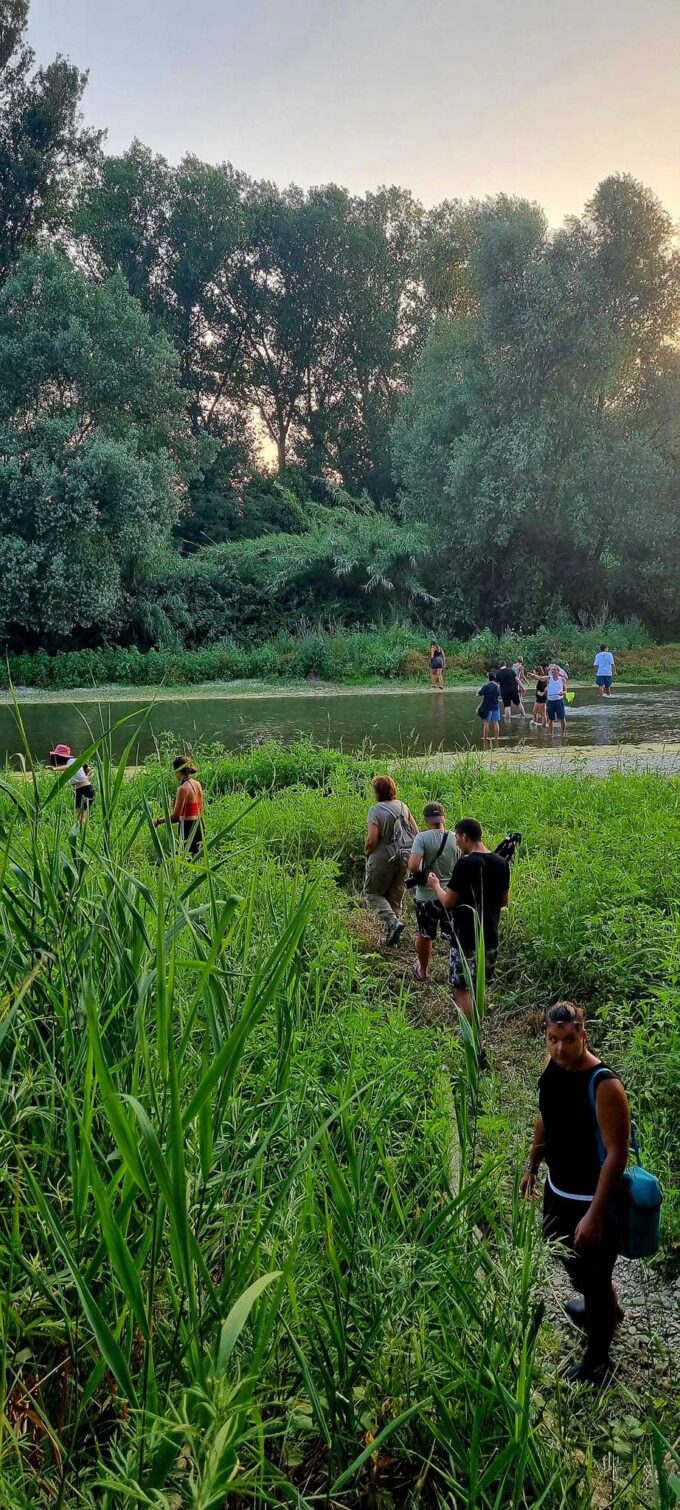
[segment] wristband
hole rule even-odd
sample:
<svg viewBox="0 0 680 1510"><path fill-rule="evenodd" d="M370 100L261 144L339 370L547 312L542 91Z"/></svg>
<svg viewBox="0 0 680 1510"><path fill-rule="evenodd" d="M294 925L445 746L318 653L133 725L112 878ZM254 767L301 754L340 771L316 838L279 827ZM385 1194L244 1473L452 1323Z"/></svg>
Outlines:
<svg viewBox="0 0 680 1510"><path fill-rule="evenodd" d="M529 1160L525 1164L522 1172L530 1174L533 1176L537 1176L541 1166Z"/></svg>

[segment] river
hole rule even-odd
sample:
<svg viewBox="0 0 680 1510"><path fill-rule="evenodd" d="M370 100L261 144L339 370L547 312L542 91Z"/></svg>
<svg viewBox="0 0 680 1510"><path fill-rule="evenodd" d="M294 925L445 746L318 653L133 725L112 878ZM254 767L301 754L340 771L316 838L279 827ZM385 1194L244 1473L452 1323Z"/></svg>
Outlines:
<svg viewBox="0 0 680 1510"><path fill-rule="evenodd" d="M107 702L77 701L24 703L20 711L34 759L43 761L54 742L66 742L77 752L105 729L112 729L112 750L117 757L136 728L138 733L129 756L130 763L140 763L166 733L178 747L216 741L230 749L244 748L272 737L288 743L303 733L317 742L352 752L369 745L377 754L423 754L435 749L456 750L481 746L481 724L476 715L477 700L473 692L461 690L385 691L380 688L358 691L248 696L162 697L153 702L141 695L133 700ZM680 740L680 688L642 686L623 688L607 700L599 698L594 688L576 689L574 702L568 709L568 731L564 741L557 737L553 742L568 749L621 744L671 743ZM511 725L501 724L501 750L524 745L543 749L551 745L547 733L531 728L528 720L513 719ZM22 744L12 706L0 705L0 758L16 763ZM133 714L132 719L121 726L119 721Z"/></svg>

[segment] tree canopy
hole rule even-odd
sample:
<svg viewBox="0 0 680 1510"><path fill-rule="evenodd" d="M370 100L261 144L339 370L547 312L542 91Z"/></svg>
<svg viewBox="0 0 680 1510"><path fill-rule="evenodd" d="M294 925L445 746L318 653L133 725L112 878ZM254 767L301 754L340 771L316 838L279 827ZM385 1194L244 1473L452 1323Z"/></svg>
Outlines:
<svg viewBox="0 0 680 1510"><path fill-rule="evenodd" d="M677 623L680 463L680 261L669 217L649 190L624 173L601 182L581 214L552 232L539 205L506 194L468 202L452 197L427 211L403 187L387 186L358 196L333 183L305 190L256 181L229 163L208 164L188 154L175 166L136 139L120 154L106 155L101 133L84 130L80 110L86 75L62 57L39 69L25 40L28 0L6 0L0 19L0 554L5 588L0 627L11 648L132 638L149 645L173 635L190 644L226 633L245 638L267 633L267 599L288 624L317 611L347 622L436 613L443 632L534 625L553 613L637 615L663 631Z"/></svg>

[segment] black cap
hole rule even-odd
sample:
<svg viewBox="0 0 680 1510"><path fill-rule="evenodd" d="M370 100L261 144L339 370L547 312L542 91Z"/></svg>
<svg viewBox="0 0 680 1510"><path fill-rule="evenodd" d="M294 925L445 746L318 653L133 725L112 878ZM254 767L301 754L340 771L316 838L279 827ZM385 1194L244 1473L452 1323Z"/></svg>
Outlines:
<svg viewBox="0 0 680 1510"><path fill-rule="evenodd" d="M427 804L424 809L424 816L426 820L440 819L444 817L444 810L441 803L435 801Z"/></svg>

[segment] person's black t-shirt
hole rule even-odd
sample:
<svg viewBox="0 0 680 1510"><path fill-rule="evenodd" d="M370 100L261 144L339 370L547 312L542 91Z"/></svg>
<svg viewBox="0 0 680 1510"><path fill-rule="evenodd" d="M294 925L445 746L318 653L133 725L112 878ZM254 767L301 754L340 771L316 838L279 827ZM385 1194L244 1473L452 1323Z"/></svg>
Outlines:
<svg viewBox="0 0 680 1510"><path fill-rule="evenodd" d="M475 910L481 919L486 949L498 948L498 928L502 897L510 885L510 871L508 862L496 853L475 851L458 859L447 886L458 894L458 902L451 914L455 936L462 951L468 955L475 952Z"/></svg>
<svg viewBox="0 0 680 1510"><path fill-rule="evenodd" d="M502 696L511 696L518 693L518 685L516 673L512 667L501 667L496 674L496 679L500 687Z"/></svg>
<svg viewBox="0 0 680 1510"><path fill-rule="evenodd" d="M482 700L482 710L484 713L497 710L499 706L500 694L500 690L496 681L487 681L479 690L478 695Z"/></svg>

